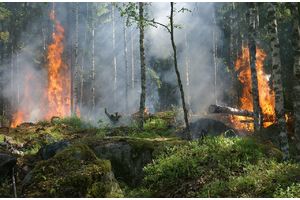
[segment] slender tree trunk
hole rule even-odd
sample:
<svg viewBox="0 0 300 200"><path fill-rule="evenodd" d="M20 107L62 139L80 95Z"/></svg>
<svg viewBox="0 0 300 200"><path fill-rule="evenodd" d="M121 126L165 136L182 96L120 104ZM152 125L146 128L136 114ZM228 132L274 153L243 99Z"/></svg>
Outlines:
<svg viewBox="0 0 300 200"><path fill-rule="evenodd" d="M112 3L112 14L111 12L112 16L112 37L113 53L113 59L114 75L114 87L113 85L114 93L114 104L116 104L117 92L117 61L116 57L115 40L115 13L114 6Z"/></svg>
<svg viewBox="0 0 300 200"><path fill-rule="evenodd" d="M232 2L230 8L229 22L230 26L230 34L229 53L229 65L231 69L231 90L232 94L230 100L231 98L231 104L234 105L238 103L239 101L236 88L236 83L237 85L236 78L236 74L234 68L235 61L236 57L235 57L234 38L236 37L235 24L235 20L234 16L235 10L235 4L236 3Z"/></svg>
<svg viewBox="0 0 300 200"><path fill-rule="evenodd" d="M295 121L295 135L299 142L300 140L300 37L299 16L299 8L296 3L291 3L290 6L291 11L293 18L293 36L292 41L294 53L293 77L294 85L293 87L294 91L294 97L293 102ZM300 149L300 144L298 144L298 149Z"/></svg>
<svg viewBox="0 0 300 200"><path fill-rule="evenodd" d="M123 24L124 24L123 30L124 36L123 34L124 38L124 53L125 69L125 112L128 113L128 63L127 56L128 52L127 47L127 34L126 25L126 21L125 19Z"/></svg>
<svg viewBox="0 0 300 200"><path fill-rule="evenodd" d="M91 76L92 86L91 90L92 94L92 105L91 110L92 112L95 108L95 33L94 20L94 16L95 15L91 14L92 20L91 18L92 22L92 31L91 29L92 35L92 65Z"/></svg>
<svg viewBox="0 0 300 200"><path fill-rule="evenodd" d="M139 26L140 36L139 40L140 46L140 53L141 71L141 91L140 100L139 115L140 113L139 128L142 129L143 129L144 119L144 115L146 96L146 66L145 61L144 42L144 26L145 28L144 21L144 3L140 2L139 3Z"/></svg>
<svg viewBox="0 0 300 200"><path fill-rule="evenodd" d="M135 67L134 52L134 41L133 34L133 30L131 30L131 38L130 36L131 40L131 88L134 89L135 87Z"/></svg>
<svg viewBox="0 0 300 200"><path fill-rule="evenodd" d="M213 45L212 49L213 55L214 71L214 93L215 103L218 104L217 93L217 75L218 71L217 60L217 52L216 35L216 31L215 27L213 27L212 31L212 35L213 39L212 37ZM213 22L216 27L216 25L215 12L213 12Z"/></svg>
<svg viewBox="0 0 300 200"><path fill-rule="evenodd" d="M74 97L73 104L73 111L72 115L75 115L76 117L77 113L78 99L78 71L79 65L78 56L79 40L78 36L79 32L79 20L78 22L79 14L79 3L77 2L75 6L75 50L74 48L75 52L73 53L75 53L74 57L75 61L74 73L73 86L73 99Z"/></svg>
<svg viewBox="0 0 300 200"><path fill-rule="evenodd" d="M11 48L10 63L11 67L10 71L11 71L10 77L11 83L11 91L14 91L14 83L15 85L14 80L14 60L13 56L14 52L13 41L11 44ZM11 99L12 108L15 109L14 106L15 108L15 98L14 94L12 94Z"/></svg>
<svg viewBox="0 0 300 200"><path fill-rule="evenodd" d="M86 57L85 59L86 53L83 53L82 58L81 70L80 77L80 110L82 110L83 104L84 88L84 71L86 63ZM86 15L85 30L84 39L86 45L87 43L88 26L89 12L89 3L86 3ZM85 52L88 50L82 50Z"/></svg>
<svg viewBox="0 0 300 200"><path fill-rule="evenodd" d="M19 72L20 74L19 57L17 51L16 53L15 60L16 64L15 62L16 66L16 70L17 76L20 76ZM17 85L17 105L21 104L20 103L20 84L18 80Z"/></svg>
<svg viewBox="0 0 300 200"><path fill-rule="evenodd" d="M184 114L184 118L186 127L187 139L190 140L191 140L190 130L189 126L188 115L188 111L186 108L184 93L180 75L177 64L177 52L174 37L174 30L173 13L174 13L173 2L170 2L171 7L170 20L170 28L171 40L173 51L173 55L175 71L177 76L178 85L180 90L182 103L183 110Z"/></svg>
<svg viewBox="0 0 300 200"><path fill-rule="evenodd" d="M257 77L256 66L256 40L255 42L256 36L256 14L255 3L248 3L249 7L249 30L248 43L250 55L250 66L251 70L252 88L253 105L254 119L254 128L255 132L257 132L261 130L261 119L262 121L261 109L259 103L258 81Z"/></svg>
<svg viewBox="0 0 300 200"><path fill-rule="evenodd" d="M276 116L280 130L281 146L281 150L283 151L285 160L289 158L289 148L287 134L286 124L285 120L284 103L283 91L282 82L282 67L280 57L280 48L277 29L277 21L275 15L275 8L273 4L274 3L268 3L269 5L268 12L268 16L269 20L270 20L268 29L270 37L271 44L272 60L272 68L273 82L273 86L275 93L275 108Z"/></svg>
<svg viewBox="0 0 300 200"><path fill-rule="evenodd" d="M186 95L187 99L187 103L189 112L191 112L191 108L190 99L191 99L190 92L190 67L189 52L189 48L187 39L187 35L185 31L185 49L186 47L185 53L186 51L185 58L185 72L186 78L185 76L186 80L186 89L187 93Z"/></svg>

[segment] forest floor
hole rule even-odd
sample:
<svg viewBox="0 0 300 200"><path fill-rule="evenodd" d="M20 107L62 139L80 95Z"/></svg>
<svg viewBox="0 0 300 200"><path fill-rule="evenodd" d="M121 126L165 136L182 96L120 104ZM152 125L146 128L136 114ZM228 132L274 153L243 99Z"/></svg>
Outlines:
<svg viewBox="0 0 300 200"><path fill-rule="evenodd" d="M135 125L129 126L113 127L102 123L97 128L77 118L54 119L50 121L41 121L35 124L31 123L24 123L16 128L0 129L0 197L142 197L300 197L300 166L295 160L282 161L282 153L271 141L267 143L259 138L251 136L243 137L227 137L223 134L209 136L189 142L179 137L181 126L176 120L176 114L170 111L158 113L146 121L144 130L140 131Z"/></svg>

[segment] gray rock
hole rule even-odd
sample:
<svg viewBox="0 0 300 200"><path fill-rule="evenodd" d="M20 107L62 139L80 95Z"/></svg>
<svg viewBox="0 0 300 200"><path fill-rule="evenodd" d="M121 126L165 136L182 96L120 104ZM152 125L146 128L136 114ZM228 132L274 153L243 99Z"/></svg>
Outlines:
<svg viewBox="0 0 300 200"><path fill-rule="evenodd" d="M143 149L138 149L125 141L119 141L117 142L110 142L106 144L102 144L98 146L93 147L94 152L98 157L102 159L106 159L110 160L112 165L112 169L114 173L116 178L125 182L130 185L136 186L140 183L144 175L143 172L143 167L152 161L152 152L153 150L145 148Z"/></svg>
<svg viewBox="0 0 300 200"><path fill-rule="evenodd" d="M8 174L11 172L12 168L16 165L17 159L14 157L10 155L2 153L0 153L0 180L2 180L11 174Z"/></svg>
<svg viewBox="0 0 300 200"><path fill-rule="evenodd" d="M38 153L40 155L42 159L46 160L54 156L55 154L69 146L71 144L67 141L66 141L62 140L64 141L55 142L47 145L41 148Z"/></svg>
<svg viewBox="0 0 300 200"><path fill-rule="evenodd" d="M206 118L202 118L190 123L190 132L193 140L201 138L205 136L218 136L223 134L226 137L233 137L237 136L234 129L226 125L220 121L212 119ZM182 138L184 138L186 137L184 132L180 131L182 132L178 132L176 135Z"/></svg>

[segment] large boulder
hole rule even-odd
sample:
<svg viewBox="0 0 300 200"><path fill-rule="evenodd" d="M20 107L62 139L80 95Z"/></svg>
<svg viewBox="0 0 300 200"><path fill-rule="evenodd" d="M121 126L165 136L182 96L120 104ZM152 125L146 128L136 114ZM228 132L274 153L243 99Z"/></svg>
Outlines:
<svg viewBox="0 0 300 200"><path fill-rule="evenodd" d="M94 150L97 156L104 159L108 159L111 161L113 170L115 175L116 175L117 179L121 180L131 185L136 185L142 180L143 176L143 167L152 161L152 149L148 148L144 148L142 151L138 151L134 146L129 144L130 143L120 141L120 142L111 143L107 143L103 145L95 146Z"/></svg>
<svg viewBox="0 0 300 200"><path fill-rule="evenodd" d="M23 189L24 197L68 197L76 198L81 197L123 197L123 194L111 170L111 166L110 161L98 159L88 146L79 144L77 145L72 145L58 153L52 158L38 162L34 168L25 178L23 182Z"/></svg>
<svg viewBox="0 0 300 200"><path fill-rule="evenodd" d="M0 153L0 181L6 178L12 170L12 168L16 165L17 159L14 157L10 155L4 153Z"/></svg>
<svg viewBox="0 0 300 200"><path fill-rule="evenodd" d="M105 138L97 140L91 140L87 143L99 158L107 159L111 161L113 171L115 175L118 180L122 181L131 186L136 186L140 184L144 176L143 170L144 166L151 162L154 156L167 146L172 146L177 145L183 143L183 140L171 139L166 139L166 140L158 138L159 139L128 138L124 137L122 138Z"/></svg>

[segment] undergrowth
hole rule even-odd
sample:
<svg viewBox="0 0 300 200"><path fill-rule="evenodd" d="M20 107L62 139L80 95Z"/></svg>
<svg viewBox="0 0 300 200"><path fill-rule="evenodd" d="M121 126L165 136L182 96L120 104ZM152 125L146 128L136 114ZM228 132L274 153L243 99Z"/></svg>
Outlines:
<svg viewBox="0 0 300 200"><path fill-rule="evenodd" d="M133 193L140 195L152 193L155 197L271 197L284 196L288 190L292 191L292 196L298 196L300 177L300 165L290 162L281 162L282 154L278 149L260 144L251 139L244 138L205 137L202 141L191 142L187 145L169 147L167 151L158 156L153 162L144 168L145 176L143 185L138 191L135 189Z"/></svg>

